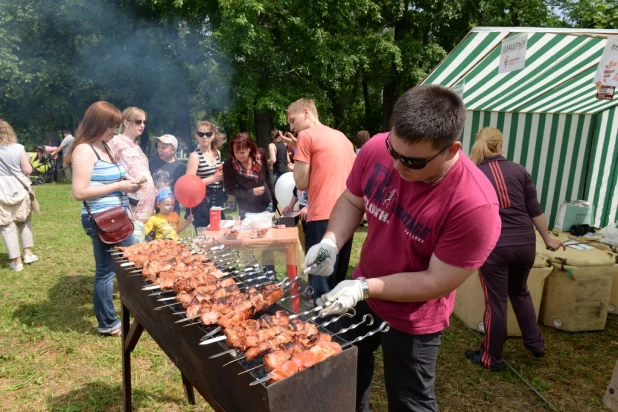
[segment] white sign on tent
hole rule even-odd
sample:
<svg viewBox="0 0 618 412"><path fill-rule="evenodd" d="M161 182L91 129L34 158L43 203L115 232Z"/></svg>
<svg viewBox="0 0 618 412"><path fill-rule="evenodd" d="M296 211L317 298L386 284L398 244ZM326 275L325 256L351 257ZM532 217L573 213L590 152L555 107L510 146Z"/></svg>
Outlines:
<svg viewBox="0 0 618 412"><path fill-rule="evenodd" d="M521 34L515 36L509 37L503 40L501 46L501 53L499 63L499 69L498 73L504 73L525 68L525 60L527 48L527 44L528 34Z"/></svg>
<svg viewBox="0 0 618 412"><path fill-rule="evenodd" d="M596 73L594 81L598 89L602 86L611 86L618 87L618 36L609 36Z"/></svg>

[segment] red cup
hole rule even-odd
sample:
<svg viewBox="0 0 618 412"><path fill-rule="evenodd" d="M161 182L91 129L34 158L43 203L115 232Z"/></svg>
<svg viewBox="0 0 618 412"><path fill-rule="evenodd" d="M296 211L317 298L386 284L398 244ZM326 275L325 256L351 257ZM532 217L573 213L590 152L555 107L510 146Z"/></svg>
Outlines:
<svg viewBox="0 0 618 412"><path fill-rule="evenodd" d="M212 207L210 210L210 230L215 231L216 231L220 230L221 212L220 208L216 207Z"/></svg>

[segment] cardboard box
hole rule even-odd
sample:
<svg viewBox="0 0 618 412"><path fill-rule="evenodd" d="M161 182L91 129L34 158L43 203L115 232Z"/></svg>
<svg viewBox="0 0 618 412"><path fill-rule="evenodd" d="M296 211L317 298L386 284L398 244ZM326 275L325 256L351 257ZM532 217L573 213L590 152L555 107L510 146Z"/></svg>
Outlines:
<svg viewBox="0 0 618 412"><path fill-rule="evenodd" d="M295 215L297 216L289 217L285 217L283 216L279 217L279 223L284 225L287 227L296 227L297 224L300 218L299 215Z"/></svg>

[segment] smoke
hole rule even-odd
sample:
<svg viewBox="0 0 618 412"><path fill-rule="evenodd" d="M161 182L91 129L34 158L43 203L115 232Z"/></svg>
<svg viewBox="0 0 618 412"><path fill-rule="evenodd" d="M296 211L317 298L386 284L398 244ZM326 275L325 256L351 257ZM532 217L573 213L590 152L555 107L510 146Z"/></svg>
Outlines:
<svg viewBox="0 0 618 412"><path fill-rule="evenodd" d="M48 64L57 64L66 78L57 90L67 101L66 105L50 105L55 109L72 112L72 123L65 126L74 128L88 106L96 100L106 100L114 104L121 110L129 106L137 106L149 113L147 130L151 137L169 133L188 143L195 116L211 116L229 108L232 103L230 87L233 70L229 60L219 50L208 19L204 18L200 24L191 25L181 18L170 14L160 18L152 9L153 5L137 5L133 2L104 0L25 0L19 7L29 6L37 23L45 24L45 32L40 32L38 42L22 41L21 47L43 48L47 46L51 49L59 47L59 52L46 58ZM20 27L25 33L13 33L28 39L33 36L32 29L25 26ZM21 50L21 56L33 57L41 54L41 50ZM65 112L57 115L66 117Z"/></svg>

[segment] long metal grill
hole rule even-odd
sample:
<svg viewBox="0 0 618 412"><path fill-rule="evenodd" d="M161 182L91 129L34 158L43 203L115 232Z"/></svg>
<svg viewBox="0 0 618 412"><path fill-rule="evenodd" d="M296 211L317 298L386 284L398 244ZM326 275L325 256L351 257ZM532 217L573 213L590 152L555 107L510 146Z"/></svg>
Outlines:
<svg viewBox="0 0 618 412"><path fill-rule="evenodd" d="M221 325L204 325L195 319L188 318L186 310L176 300L176 292L163 290L157 285L143 279L147 259L142 269L136 269L135 264L122 257L122 251L115 254L117 274L123 304L143 326L179 368L184 376L216 410L335 410L353 410L354 406L356 359L356 348L340 337L343 331L333 334L322 324L316 328L342 347L342 351L273 384L271 377L264 367L261 355L248 361L244 352L226 344ZM213 239L197 238L186 241L192 255L206 255L201 264L213 266L224 275L221 279L232 279L241 290L277 286L284 290L285 296L265 310L260 310L254 317L268 315L275 317L284 313L292 319L299 319L306 323L318 322L317 309L310 309L296 315L283 305L291 300L312 294L310 288L297 288L299 278L278 280L273 273L265 269L250 256L242 258L236 250L217 244ZM345 328L349 331L362 324L370 324L374 320L366 317ZM371 334L387 330L388 325L377 325ZM353 310L345 316L354 316ZM297 294L289 292L293 289L298 290Z"/></svg>

